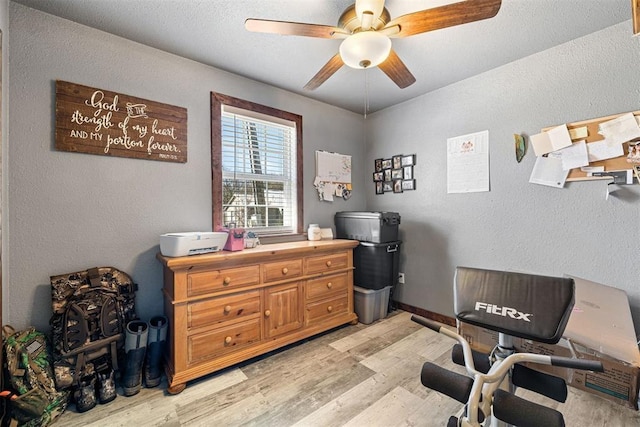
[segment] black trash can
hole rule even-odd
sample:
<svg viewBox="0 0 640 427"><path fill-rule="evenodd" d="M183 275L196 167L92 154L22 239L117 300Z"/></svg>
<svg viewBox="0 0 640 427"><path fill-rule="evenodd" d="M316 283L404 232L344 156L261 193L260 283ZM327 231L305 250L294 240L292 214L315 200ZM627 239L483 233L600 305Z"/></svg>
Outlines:
<svg viewBox="0 0 640 427"><path fill-rule="evenodd" d="M360 242L358 246L354 248L354 285L360 287L368 289L378 290L388 286L394 287L397 283L399 270L399 256L402 241L400 241L382 243Z"/></svg>

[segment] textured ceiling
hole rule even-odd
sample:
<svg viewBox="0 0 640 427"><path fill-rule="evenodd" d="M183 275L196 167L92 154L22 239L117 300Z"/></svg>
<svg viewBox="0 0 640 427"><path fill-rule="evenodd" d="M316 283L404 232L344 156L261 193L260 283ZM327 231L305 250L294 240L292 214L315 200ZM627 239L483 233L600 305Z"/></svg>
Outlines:
<svg viewBox="0 0 640 427"><path fill-rule="evenodd" d="M505 0L495 18L400 39L393 39L393 47L417 80L415 84L401 90L378 69L356 70L344 66L315 91L306 91L302 88L338 50L340 40L253 33L244 30L244 21L248 17L332 25L336 25L341 12L354 0L42 0L13 0L18 3L178 55L359 113L364 113L366 98L370 113L396 104L483 72L621 22L629 21L629 37L632 37L630 0ZM454 2L450 0L387 0L385 5L393 18L415 11Z"/></svg>

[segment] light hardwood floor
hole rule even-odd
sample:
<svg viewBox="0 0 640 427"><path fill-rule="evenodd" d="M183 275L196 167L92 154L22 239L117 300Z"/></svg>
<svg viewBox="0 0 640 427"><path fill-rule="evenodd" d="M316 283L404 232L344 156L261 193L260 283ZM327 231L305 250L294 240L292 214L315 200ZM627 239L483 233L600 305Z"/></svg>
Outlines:
<svg viewBox="0 0 640 427"><path fill-rule="evenodd" d="M448 397L427 389L419 383L422 363L429 360L460 372L464 370L450 361L451 339L411 322L409 313L397 311L385 318L368 325L348 325L297 344L189 383L186 389L178 395L167 395L165 381L156 389L143 389L137 396L125 397L120 393L114 401L80 414L72 404L54 425L59 426L320 426L445 426L449 416L458 412L462 405ZM567 403L561 404L529 392L517 393L528 399L554 407L564 414L567 426L640 426L640 413L570 387Z"/></svg>

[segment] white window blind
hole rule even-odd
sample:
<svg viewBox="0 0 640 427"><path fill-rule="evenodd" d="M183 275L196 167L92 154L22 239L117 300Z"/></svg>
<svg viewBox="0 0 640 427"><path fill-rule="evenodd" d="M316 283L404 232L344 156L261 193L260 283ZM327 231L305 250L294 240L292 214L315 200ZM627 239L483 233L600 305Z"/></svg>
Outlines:
<svg viewBox="0 0 640 427"><path fill-rule="evenodd" d="M222 116L222 153L223 221L226 226L232 224L262 234L273 234L294 233L297 228L296 171L296 132L295 123L258 114L253 112L224 106Z"/></svg>

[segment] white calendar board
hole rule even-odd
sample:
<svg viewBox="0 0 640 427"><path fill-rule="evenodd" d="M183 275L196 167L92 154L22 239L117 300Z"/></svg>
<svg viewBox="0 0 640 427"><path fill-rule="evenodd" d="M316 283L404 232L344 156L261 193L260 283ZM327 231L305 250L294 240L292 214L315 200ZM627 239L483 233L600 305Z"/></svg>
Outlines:
<svg viewBox="0 0 640 427"><path fill-rule="evenodd" d="M319 181L336 183L351 184L351 156L336 153L321 151L316 151L316 176Z"/></svg>

